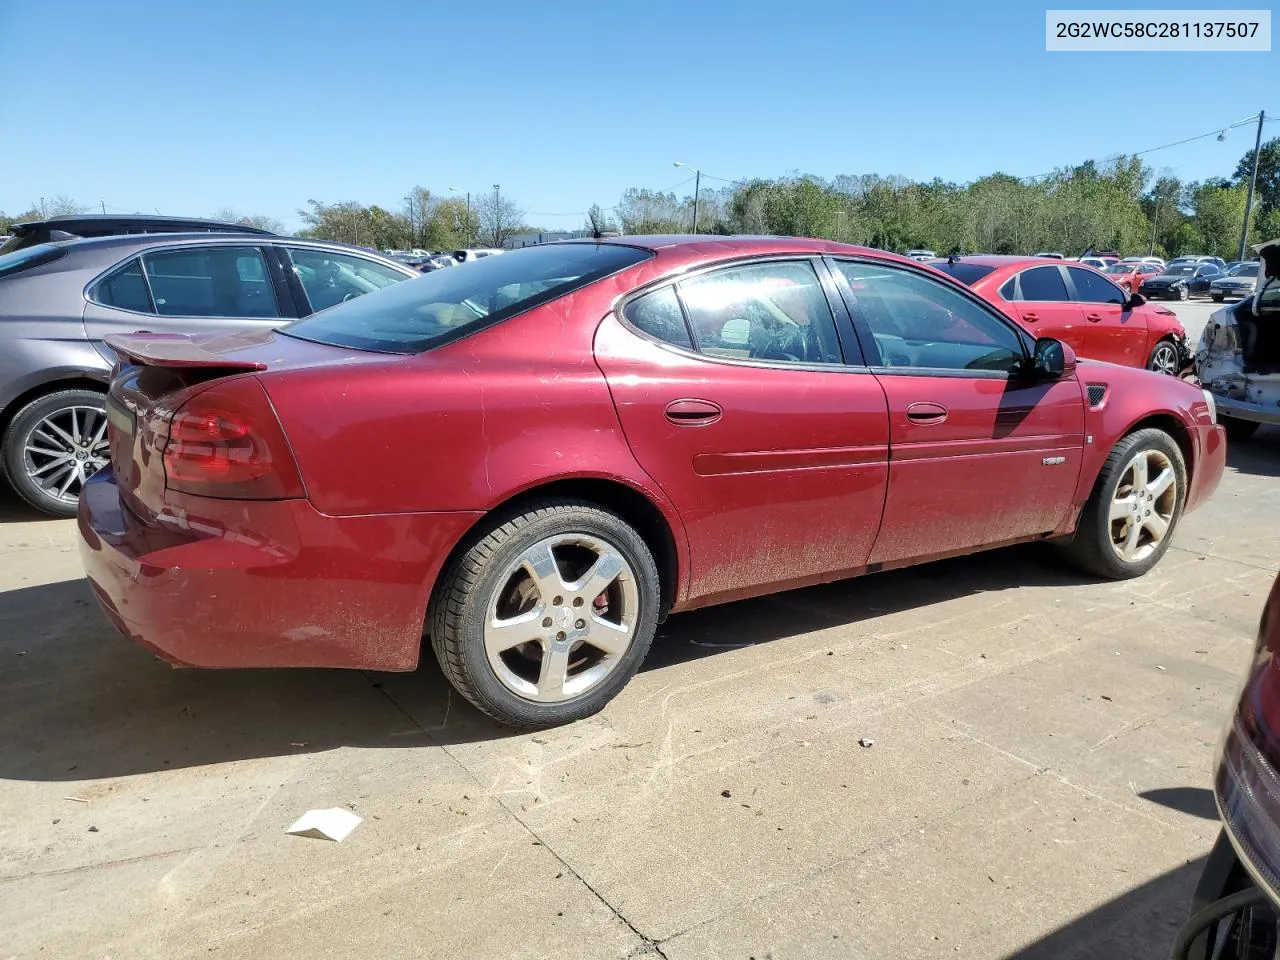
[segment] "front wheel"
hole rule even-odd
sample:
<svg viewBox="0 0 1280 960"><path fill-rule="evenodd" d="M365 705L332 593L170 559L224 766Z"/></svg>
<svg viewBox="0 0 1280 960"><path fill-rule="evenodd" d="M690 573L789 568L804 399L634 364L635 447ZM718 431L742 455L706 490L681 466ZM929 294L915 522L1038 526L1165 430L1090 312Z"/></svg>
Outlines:
<svg viewBox="0 0 1280 960"><path fill-rule="evenodd" d="M1183 286L1178 289L1178 299L1184 301L1188 300L1190 296L1189 287Z"/></svg>
<svg viewBox="0 0 1280 960"><path fill-rule="evenodd" d="M659 577L651 551L636 531L618 516L593 504L569 500L555 500L533 505L518 514L497 520L444 573L431 603L429 626L433 648L447 678L474 706L501 723L524 728L543 728L571 722L599 712L627 683L642 663L653 637L659 613Z"/></svg>
<svg viewBox="0 0 1280 960"><path fill-rule="evenodd" d="M1211 294L1212 300L1216 303L1222 303L1225 299L1225 295L1215 294Z"/></svg>
<svg viewBox="0 0 1280 960"><path fill-rule="evenodd" d="M104 394L92 390L68 389L48 394L32 401L19 410L10 423L3 438L3 469L11 485L21 498L43 512L60 517L75 516L80 491L90 476L108 463L109 457Z"/></svg>
<svg viewBox="0 0 1280 960"><path fill-rule="evenodd" d="M1110 579L1127 579L1143 575L1153 567L1168 548L1186 500L1186 467L1177 443L1162 430L1143 429L1122 439L1108 456L1067 551L1073 561L1088 572Z"/></svg>
<svg viewBox="0 0 1280 960"><path fill-rule="evenodd" d="M1147 363L1147 369L1170 376L1176 375L1179 369L1180 357L1176 344L1169 340L1161 340L1153 349Z"/></svg>

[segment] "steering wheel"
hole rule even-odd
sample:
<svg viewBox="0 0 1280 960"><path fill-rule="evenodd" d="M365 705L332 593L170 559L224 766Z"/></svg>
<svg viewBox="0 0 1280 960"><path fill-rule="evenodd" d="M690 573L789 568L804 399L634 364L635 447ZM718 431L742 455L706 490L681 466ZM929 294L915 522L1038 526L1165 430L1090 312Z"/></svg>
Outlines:
<svg viewBox="0 0 1280 960"><path fill-rule="evenodd" d="M353 292L349 292L342 297L340 302L348 302L358 298L360 295Z"/></svg>

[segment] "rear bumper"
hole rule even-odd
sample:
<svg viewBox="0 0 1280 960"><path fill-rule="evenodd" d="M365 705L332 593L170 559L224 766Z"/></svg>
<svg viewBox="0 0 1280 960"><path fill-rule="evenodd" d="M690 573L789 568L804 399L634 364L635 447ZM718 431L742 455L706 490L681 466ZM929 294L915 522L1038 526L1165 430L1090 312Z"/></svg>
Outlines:
<svg viewBox="0 0 1280 960"><path fill-rule="evenodd" d="M173 511L151 523L141 520L123 504L110 468L85 485L79 508L80 551L87 577L106 614L122 633L174 665L209 667L336 667L404 671L417 665L429 592L449 551L480 514L465 512L331 518L316 511L308 501L227 501L196 497L174 497Z"/></svg>
<svg viewBox="0 0 1280 960"><path fill-rule="evenodd" d="M1199 451L1189 488L1185 509L1189 511L1195 509L1209 499L1216 490L1224 473L1226 464L1227 442L1225 429L1217 424L1198 426Z"/></svg>
<svg viewBox="0 0 1280 960"><path fill-rule="evenodd" d="M1214 400L1219 415L1236 419L1271 425L1280 424L1280 406L1256 404L1245 401L1229 398L1214 394Z"/></svg>

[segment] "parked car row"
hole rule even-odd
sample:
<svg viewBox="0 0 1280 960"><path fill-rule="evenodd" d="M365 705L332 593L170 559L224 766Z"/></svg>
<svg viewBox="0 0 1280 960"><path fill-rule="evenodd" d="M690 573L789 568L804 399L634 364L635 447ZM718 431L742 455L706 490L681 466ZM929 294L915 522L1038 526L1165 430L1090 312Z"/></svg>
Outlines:
<svg viewBox="0 0 1280 960"><path fill-rule="evenodd" d="M422 250L404 251L389 250L383 252L383 256L425 273L481 259L505 252L498 248L475 248L473 249L461 249L449 252L431 252Z"/></svg>

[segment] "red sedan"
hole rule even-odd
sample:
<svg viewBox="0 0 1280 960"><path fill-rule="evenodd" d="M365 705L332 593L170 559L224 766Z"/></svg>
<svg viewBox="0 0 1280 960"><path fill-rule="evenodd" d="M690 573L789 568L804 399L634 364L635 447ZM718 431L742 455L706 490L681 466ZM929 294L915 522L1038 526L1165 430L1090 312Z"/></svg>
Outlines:
<svg viewBox="0 0 1280 960"><path fill-rule="evenodd" d="M1033 336L1048 336L1063 340L1081 356L1129 366L1141 367L1171 375L1178 373L1190 359L1184 326L1173 312L1122 289L1112 279L1087 266L1054 260L1003 256L976 256L934 261L930 264L970 285L979 294L1020 321Z"/></svg>
<svg viewBox="0 0 1280 960"><path fill-rule="evenodd" d="M1155 263L1127 261L1129 262L1117 262L1110 265L1102 272L1131 295L1139 289L1142 283L1148 278L1160 275L1162 271L1161 267Z"/></svg>
<svg viewBox="0 0 1280 960"><path fill-rule="evenodd" d="M172 663L212 667L319 666L412 671L426 629L448 679L477 707L505 723L544 727L593 714L618 693L641 664L659 621L669 613L1023 541L1060 540L1077 563L1105 578L1141 576L1163 556L1182 513L1205 500L1219 481L1227 448L1209 396L1181 380L1076 360L1069 346L1031 335L966 287L921 264L883 252L805 239L631 237L536 246L414 279L270 332L217 336L133 335L111 339L122 360L109 392L111 465L84 487L79 514L83 561L96 594L118 629ZM921 304L946 323L923 329Z"/></svg>

